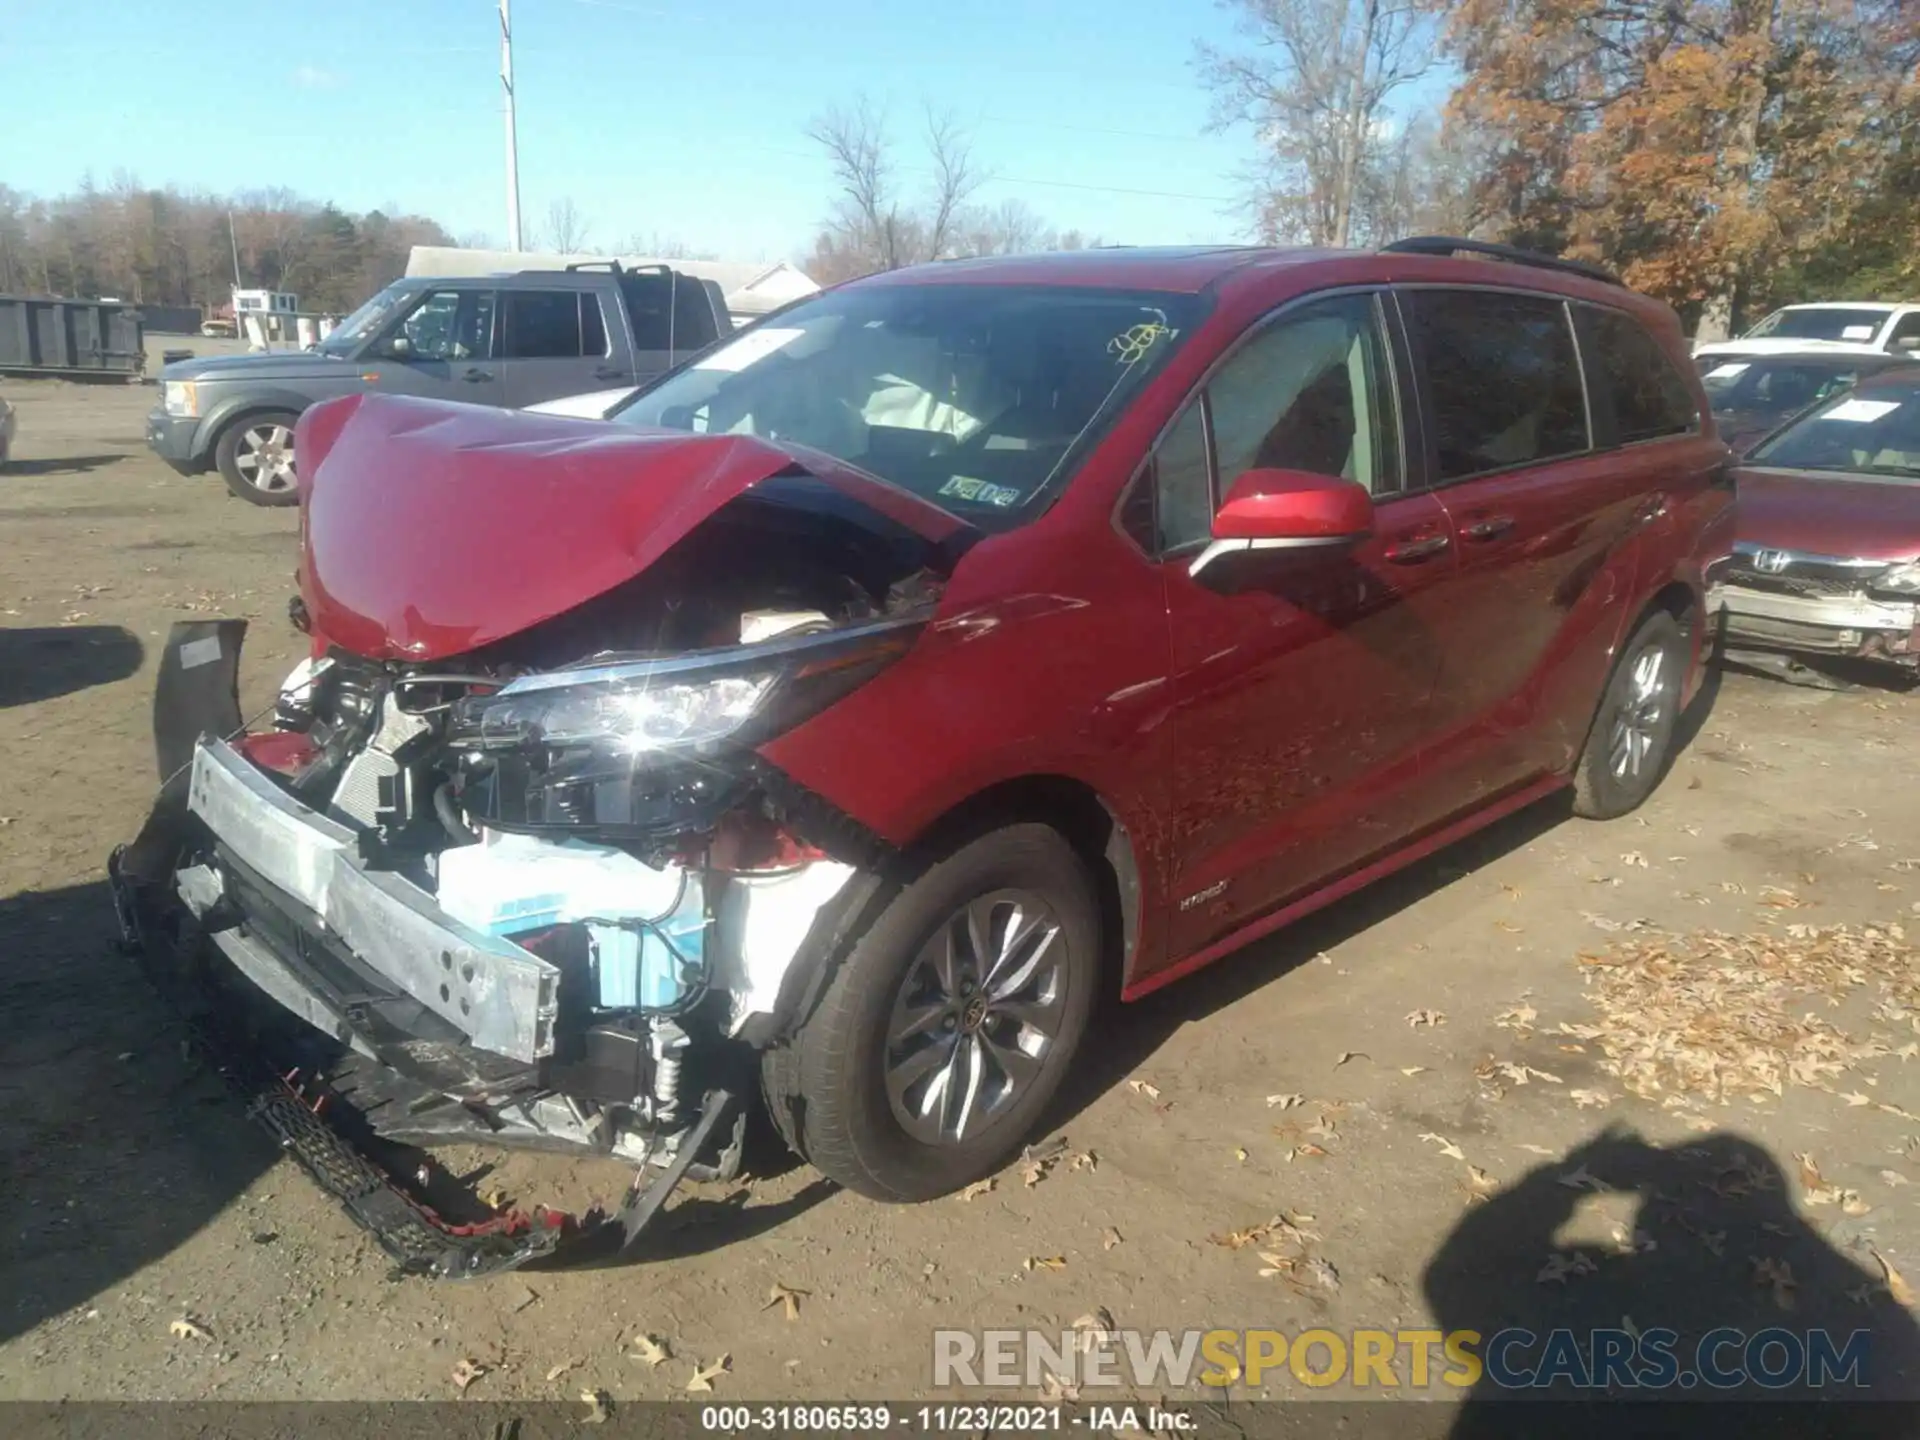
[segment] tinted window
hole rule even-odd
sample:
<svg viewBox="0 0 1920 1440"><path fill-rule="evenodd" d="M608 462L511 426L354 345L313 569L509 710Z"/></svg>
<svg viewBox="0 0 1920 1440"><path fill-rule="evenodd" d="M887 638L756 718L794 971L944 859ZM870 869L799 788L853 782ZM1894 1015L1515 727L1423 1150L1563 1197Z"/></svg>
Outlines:
<svg viewBox="0 0 1920 1440"><path fill-rule="evenodd" d="M702 283L686 275L633 272L622 277L621 287L628 308L635 350L670 351L681 354L704 348L717 337L710 296Z"/></svg>
<svg viewBox="0 0 1920 1440"><path fill-rule="evenodd" d="M1596 390L1604 389L1611 399L1617 442L1626 443L1691 431L1697 422L1697 408L1687 386L1660 345L1633 318L1616 311L1587 308L1593 347L1591 380Z"/></svg>
<svg viewBox="0 0 1920 1440"><path fill-rule="evenodd" d="M1399 485L1398 425L1376 304L1370 295L1356 295L1320 302L1289 312L1238 349L1207 384L1204 405L1194 403L1162 443L1157 457L1160 543L1163 551L1209 539L1216 501L1244 471L1259 468L1292 469L1349 479L1377 494ZM1212 429L1211 466L1203 422Z"/></svg>
<svg viewBox="0 0 1920 1440"><path fill-rule="evenodd" d="M560 358L579 359L583 354L580 294L576 291L521 291L505 292L505 357L523 359Z"/></svg>
<svg viewBox="0 0 1920 1440"><path fill-rule="evenodd" d="M491 291L437 291L427 295L399 326L409 345L409 358L426 361L443 361L490 358L494 299Z"/></svg>
<svg viewBox="0 0 1920 1440"><path fill-rule="evenodd" d="M1542 298L1489 291L1413 290L1404 295L1405 312L1423 361L1432 402L1439 479L1444 481L1582 452L1589 448L1585 405L1573 339L1564 304Z"/></svg>
<svg viewBox="0 0 1920 1440"><path fill-rule="evenodd" d="M1890 335L1886 349L1898 352L1912 352L1920 349L1920 312L1908 314L1898 321Z"/></svg>

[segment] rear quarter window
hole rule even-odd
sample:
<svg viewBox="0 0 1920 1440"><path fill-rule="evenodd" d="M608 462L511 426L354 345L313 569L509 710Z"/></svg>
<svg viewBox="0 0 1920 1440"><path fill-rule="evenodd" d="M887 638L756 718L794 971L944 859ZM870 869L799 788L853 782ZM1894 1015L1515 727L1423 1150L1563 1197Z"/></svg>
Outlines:
<svg viewBox="0 0 1920 1440"><path fill-rule="evenodd" d="M1630 315L1597 307L1582 307L1587 321L1589 386L1610 405L1616 442L1623 444L1692 432L1699 426L1699 416L1692 392L1663 347Z"/></svg>

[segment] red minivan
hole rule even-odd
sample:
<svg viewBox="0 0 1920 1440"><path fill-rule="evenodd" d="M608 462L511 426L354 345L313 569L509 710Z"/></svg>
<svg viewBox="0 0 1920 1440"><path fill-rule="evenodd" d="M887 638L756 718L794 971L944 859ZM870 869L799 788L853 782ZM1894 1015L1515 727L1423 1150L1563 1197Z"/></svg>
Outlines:
<svg viewBox="0 0 1920 1440"><path fill-rule="evenodd" d="M1656 786L1701 668L1705 571L1732 547L1730 470L1673 313L1587 265L1437 238L1367 252L1121 249L933 264L814 295L693 359L599 422L382 396L328 402L303 417L300 593L292 615L313 641L268 731L244 734L233 698L240 623L184 625L171 640L156 708L165 788L145 833L113 863L124 923L164 976L191 972L254 1015L245 1039L387 1140L488 1139L621 1155L639 1167L623 1223L635 1234L678 1178L736 1166L743 1095L756 1084L786 1141L834 1181L876 1198L917 1201L955 1190L1003 1165L1039 1123L1106 992L1131 1000L1563 786L1581 815L1619 816ZM511 1263L545 1242L511 1219L439 1233L427 1270ZM297 1150L334 1144L305 1123L281 1126Z"/></svg>

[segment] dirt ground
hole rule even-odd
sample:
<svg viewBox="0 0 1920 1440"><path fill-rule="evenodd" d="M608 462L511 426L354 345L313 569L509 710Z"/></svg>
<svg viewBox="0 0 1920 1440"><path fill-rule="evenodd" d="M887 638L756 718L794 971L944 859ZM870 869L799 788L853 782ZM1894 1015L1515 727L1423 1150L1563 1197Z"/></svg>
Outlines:
<svg viewBox="0 0 1920 1440"><path fill-rule="evenodd" d="M0 1221L0 1398L450 1398L457 1361L484 1364L470 1399L678 1396L698 1365L731 1356L716 1397L895 1398L929 1391L934 1327L1062 1326L1103 1306L1122 1327L1620 1325L1876 1325L1891 1377L1920 1349L1881 1262L1920 1278L1920 1082L1912 957L1897 938L1822 940L1823 927L1920 926L1920 815L1912 782L1920 699L1872 689L1833 694L1727 673L1663 789L1637 817L1592 825L1552 800L1114 1017L1059 1112L1070 1152L1030 1185L1016 1166L987 1194L910 1208L875 1205L766 1158L743 1185L685 1190L643 1259L625 1268L512 1276L470 1284L391 1280L380 1253L246 1123L112 944L103 859L141 820L156 783L147 730L154 658L171 619L234 613L253 619L242 701L260 707L299 651L287 622L295 518L231 500L215 477L177 478L142 447L151 387L7 383L21 418L16 461L0 478ZM616 1167L465 1154L445 1158L526 1202L614 1200L626 1174ZM641 1333L667 1341L675 1358L653 1367L625 1353ZM1729 935L1712 964L1690 959L1702 929ZM1655 947L1623 964L1595 963L1621 944ZM797 1319L769 1298L778 1284L799 1292ZM1267 1394L1316 1394L1281 1372Z"/></svg>

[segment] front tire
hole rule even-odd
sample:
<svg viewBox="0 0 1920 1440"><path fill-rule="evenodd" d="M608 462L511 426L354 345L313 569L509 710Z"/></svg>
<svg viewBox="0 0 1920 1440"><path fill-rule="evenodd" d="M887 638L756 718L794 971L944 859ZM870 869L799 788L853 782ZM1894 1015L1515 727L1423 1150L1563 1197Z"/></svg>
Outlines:
<svg viewBox="0 0 1920 1440"><path fill-rule="evenodd" d="M1058 832L1037 823L994 830L951 853L900 892L846 953L820 1000L787 1043L763 1055L763 1082L772 1116L789 1144L827 1177L853 1191L884 1201L922 1201L950 1193L997 1171L1018 1152L1056 1093L1086 1030L1100 971L1100 920L1094 889L1082 860Z"/></svg>
<svg viewBox="0 0 1920 1440"><path fill-rule="evenodd" d="M289 412L263 412L243 417L229 425L219 436L214 453L216 466L232 494L259 506L289 506L297 503L294 433L297 416Z"/></svg>
<svg viewBox="0 0 1920 1440"><path fill-rule="evenodd" d="M1658 610L1643 620L1621 651L1574 774L1574 812L1586 818L1612 819L1633 811L1651 795L1671 762L1687 655L1686 636L1672 615Z"/></svg>

